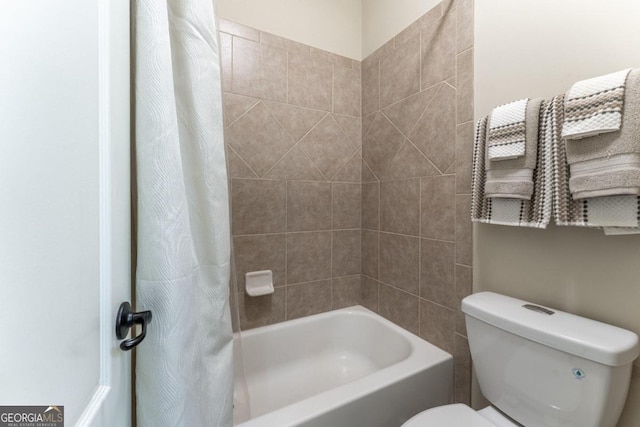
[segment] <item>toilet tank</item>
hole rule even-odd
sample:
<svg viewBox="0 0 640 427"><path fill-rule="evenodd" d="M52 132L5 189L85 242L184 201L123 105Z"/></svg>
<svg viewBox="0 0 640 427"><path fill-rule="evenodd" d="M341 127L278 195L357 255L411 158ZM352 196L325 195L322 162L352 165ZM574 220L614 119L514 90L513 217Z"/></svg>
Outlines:
<svg viewBox="0 0 640 427"><path fill-rule="evenodd" d="M474 367L482 393L492 404L514 420L528 427L614 427L620 417L626 398L630 382L632 363L639 353L638 336L634 333L614 326L494 293L482 292L466 297L461 304L465 314L469 343Z"/></svg>

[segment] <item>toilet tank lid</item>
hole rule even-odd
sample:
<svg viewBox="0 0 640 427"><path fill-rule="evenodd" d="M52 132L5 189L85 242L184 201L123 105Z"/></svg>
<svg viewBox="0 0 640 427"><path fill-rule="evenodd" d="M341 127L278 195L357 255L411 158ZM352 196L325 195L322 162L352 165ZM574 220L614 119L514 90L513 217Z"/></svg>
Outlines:
<svg viewBox="0 0 640 427"><path fill-rule="evenodd" d="M490 292L480 292L464 298L462 302L462 311L467 315L496 327L555 349L610 366L619 366L628 364L637 358L640 351L638 336L630 331L600 322L514 298Z"/></svg>

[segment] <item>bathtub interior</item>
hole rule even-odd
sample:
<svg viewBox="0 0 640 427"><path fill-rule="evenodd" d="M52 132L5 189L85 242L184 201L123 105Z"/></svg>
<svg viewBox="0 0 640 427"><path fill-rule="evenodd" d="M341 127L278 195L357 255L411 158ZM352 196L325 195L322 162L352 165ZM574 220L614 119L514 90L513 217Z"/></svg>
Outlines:
<svg viewBox="0 0 640 427"><path fill-rule="evenodd" d="M341 310L247 331L242 333L242 364L235 364L244 367L248 396L241 389L236 392L235 419L237 423L271 412L359 379L398 363L408 358L412 351L412 346L407 337L394 330L381 319L360 307L350 310Z"/></svg>

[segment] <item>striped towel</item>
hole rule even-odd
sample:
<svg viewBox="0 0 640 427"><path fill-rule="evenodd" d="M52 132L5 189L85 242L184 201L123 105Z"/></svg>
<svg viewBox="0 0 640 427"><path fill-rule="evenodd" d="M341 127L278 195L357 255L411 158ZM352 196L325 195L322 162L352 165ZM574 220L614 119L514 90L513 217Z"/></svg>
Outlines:
<svg viewBox="0 0 640 427"><path fill-rule="evenodd" d="M560 137L564 114L563 106L564 100L564 95L560 95L553 98L549 105L552 124L550 128L551 132L547 136L550 140L554 162L554 213L555 221L558 225L592 227L611 227L630 228L626 230L620 229L618 234L626 234L632 232L640 227L640 197L633 195L623 195L588 198L576 200L572 197L569 186L570 168L567 162L566 144Z"/></svg>
<svg viewBox="0 0 640 427"><path fill-rule="evenodd" d="M484 190L487 174L485 166L486 146L488 118L486 117L478 121L476 127L472 174L472 222L536 228L546 228L550 220L552 211L552 188L553 176L551 150L550 139L543 136L550 131L548 109L544 101L541 106L543 120L539 129L536 164L533 173L534 190L530 200L499 198L487 198Z"/></svg>
<svg viewBox="0 0 640 427"><path fill-rule="evenodd" d="M490 115L489 122L488 149L488 155L490 160L502 160L518 158L525 155L526 121L526 110L529 99L522 99L494 108Z"/></svg>
<svg viewBox="0 0 640 427"><path fill-rule="evenodd" d="M566 139L579 139L591 136L620 130L621 124L626 80L631 68L621 71L575 83L567 93L564 105L564 112L565 116L562 131L562 137Z"/></svg>

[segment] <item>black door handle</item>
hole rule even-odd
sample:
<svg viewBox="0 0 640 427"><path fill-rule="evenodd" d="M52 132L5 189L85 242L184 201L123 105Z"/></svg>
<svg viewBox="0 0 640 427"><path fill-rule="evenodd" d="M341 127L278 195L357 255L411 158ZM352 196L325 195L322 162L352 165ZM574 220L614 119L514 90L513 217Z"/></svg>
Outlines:
<svg viewBox="0 0 640 427"><path fill-rule="evenodd" d="M137 324L142 325L142 331L140 335L136 337L122 341L120 344L120 348L124 351L130 350L138 345L145 338L147 326L152 320L152 311L132 312L130 304L127 302L123 302L120 306L116 318L116 337L121 340L127 336L130 328Z"/></svg>

